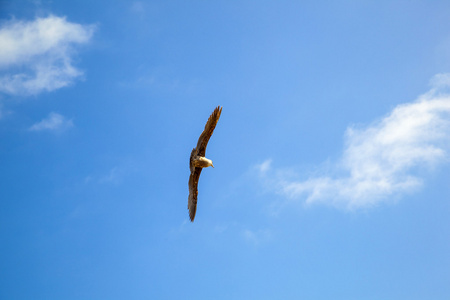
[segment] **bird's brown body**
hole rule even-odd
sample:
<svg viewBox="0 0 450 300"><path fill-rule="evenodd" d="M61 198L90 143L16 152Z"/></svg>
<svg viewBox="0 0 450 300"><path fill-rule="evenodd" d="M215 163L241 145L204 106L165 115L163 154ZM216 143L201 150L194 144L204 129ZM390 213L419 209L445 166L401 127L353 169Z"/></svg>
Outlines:
<svg viewBox="0 0 450 300"><path fill-rule="evenodd" d="M194 221L195 216L196 212L198 191L198 183L199 177L203 168L211 166L214 167L211 160L205 158L206 147L218 121L220 117L222 109L219 105L213 112L210 116L205 126L205 128L199 138L197 145L197 147L192 150L190 157L190 165L189 190L188 205L190 220Z"/></svg>

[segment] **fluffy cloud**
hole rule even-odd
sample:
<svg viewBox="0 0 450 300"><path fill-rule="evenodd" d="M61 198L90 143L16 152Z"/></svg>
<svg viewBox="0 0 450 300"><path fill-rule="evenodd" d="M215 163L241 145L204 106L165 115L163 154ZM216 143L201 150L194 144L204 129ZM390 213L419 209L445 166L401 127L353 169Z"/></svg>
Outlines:
<svg viewBox="0 0 450 300"><path fill-rule="evenodd" d="M51 113L50 113L48 117L33 125L28 129L31 131L62 131L69 128L73 127L73 123L72 120L68 120L63 116L57 113L53 112Z"/></svg>
<svg viewBox="0 0 450 300"><path fill-rule="evenodd" d="M28 22L13 20L5 23L0 29L0 70L3 74L0 78L0 92L16 95L34 95L44 91L51 91L71 84L75 78L80 77L83 73L72 65L72 57L75 53L74 45L88 43L95 28L91 25L87 26L69 22L64 18L53 16L41 18Z"/></svg>
<svg viewBox="0 0 450 300"><path fill-rule="evenodd" d="M291 180L284 176L282 172L269 172L278 175L271 178L267 177L272 164L269 160L258 166L258 170L263 177L276 187L277 191L290 199L303 199L308 203L323 202L346 207L350 209L374 205L381 201L392 200L392 196L410 192L420 188L423 183L423 175L432 168L449 161L450 139L450 95L448 91L450 84L450 76L446 74L439 74L432 79L433 88L413 102L397 106L388 115L366 127L362 128L349 127L345 134L345 149L340 160L333 165L332 170L321 176L311 177L303 181Z"/></svg>

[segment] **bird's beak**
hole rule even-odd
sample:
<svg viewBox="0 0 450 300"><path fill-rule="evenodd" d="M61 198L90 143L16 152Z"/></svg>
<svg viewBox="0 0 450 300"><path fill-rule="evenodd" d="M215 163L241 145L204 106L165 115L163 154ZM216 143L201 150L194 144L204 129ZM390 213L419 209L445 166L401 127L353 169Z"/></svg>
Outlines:
<svg viewBox="0 0 450 300"><path fill-rule="evenodd" d="M210 165L214 168L213 164Z"/></svg>

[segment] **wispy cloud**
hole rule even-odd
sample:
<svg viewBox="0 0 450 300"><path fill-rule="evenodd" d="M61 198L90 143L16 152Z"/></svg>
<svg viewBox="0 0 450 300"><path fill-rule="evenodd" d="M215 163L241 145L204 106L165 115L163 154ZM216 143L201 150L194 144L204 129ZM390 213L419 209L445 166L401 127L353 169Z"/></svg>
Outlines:
<svg viewBox="0 0 450 300"><path fill-rule="evenodd" d="M118 163L118 164L111 167L105 170L99 170L95 171L88 175L84 179L84 184L98 184L115 185L119 185L123 183L129 176L138 171L138 168L135 163L131 160L127 160Z"/></svg>
<svg viewBox="0 0 450 300"><path fill-rule="evenodd" d="M121 170L117 167L114 167L110 170L109 170L108 174L101 177L99 180L100 183L111 183L115 184L119 183L123 174L121 174Z"/></svg>
<svg viewBox="0 0 450 300"><path fill-rule="evenodd" d="M246 241L255 245L258 245L262 243L270 241L272 238L272 232L269 230L258 230L256 231L248 229L244 229L242 232L242 236Z"/></svg>
<svg viewBox="0 0 450 300"><path fill-rule="evenodd" d="M69 22L63 17L51 16L44 18L37 18L36 20L27 22L14 19L3 24L0 29L0 70L4 74L0 78L0 92L16 95L34 95L44 91L51 91L71 84L75 78L80 77L83 73L72 65L72 58L75 53L74 45L87 43L93 34L94 26L90 25L83 25Z"/></svg>
<svg viewBox="0 0 450 300"><path fill-rule="evenodd" d="M1 119L9 112L5 112L3 108L3 106L0 102L0 119Z"/></svg>
<svg viewBox="0 0 450 300"><path fill-rule="evenodd" d="M68 120L63 116L57 113L53 112L51 113L50 113L48 117L33 125L28 129L31 131L62 131L70 128L74 126L72 120Z"/></svg>
<svg viewBox="0 0 450 300"><path fill-rule="evenodd" d="M430 169L449 161L450 135L450 74L438 74L432 80L432 89L425 94L421 96L414 102L400 105L396 107L386 116L366 127L350 126L345 133L345 147L342 157L325 172L319 176L310 177L303 181L295 180L283 176L283 172L273 172L270 159L257 166L261 176L281 194L292 200L303 200L307 203L323 202L352 209L374 205L382 201L387 201L395 196L414 191L423 185L423 177ZM268 173L277 175L271 177Z"/></svg>
<svg viewBox="0 0 450 300"><path fill-rule="evenodd" d="M140 17L141 18L144 16L146 11L144 2L140 1L135 1L131 3L130 10L132 13Z"/></svg>

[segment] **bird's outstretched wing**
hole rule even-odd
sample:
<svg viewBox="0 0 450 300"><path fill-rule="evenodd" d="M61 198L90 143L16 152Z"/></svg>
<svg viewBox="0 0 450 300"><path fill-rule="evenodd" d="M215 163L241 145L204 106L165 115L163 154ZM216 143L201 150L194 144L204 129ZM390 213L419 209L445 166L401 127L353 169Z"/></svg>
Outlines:
<svg viewBox="0 0 450 300"><path fill-rule="evenodd" d="M222 111L222 107L218 106L217 106L209 117L204 129L198 140L197 147L196 146L197 154L197 155L201 156L205 156L206 148L206 147L213 132L220 117Z"/></svg>
<svg viewBox="0 0 450 300"><path fill-rule="evenodd" d="M198 188L198 182L202 169L197 167L191 174L189 178L189 192L188 203L189 215L191 222L193 222L195 217L197 204Z"/></svg>
<svg viewBox="0 0 450 300"><path fill-rule="evenodd" d="M219 106L214 109L213 113L209 117L204 129L198 140L197 147L192 150L190 160L190 167L191 173L189 179L189 190L188 205L190 220L194 221L195 216L196 212L198 191L198 182L202 169L201 167L194 167L192 161L193 157L200 156L205 157L206 147L213 132L220 117L222 108Z"/></svg>

